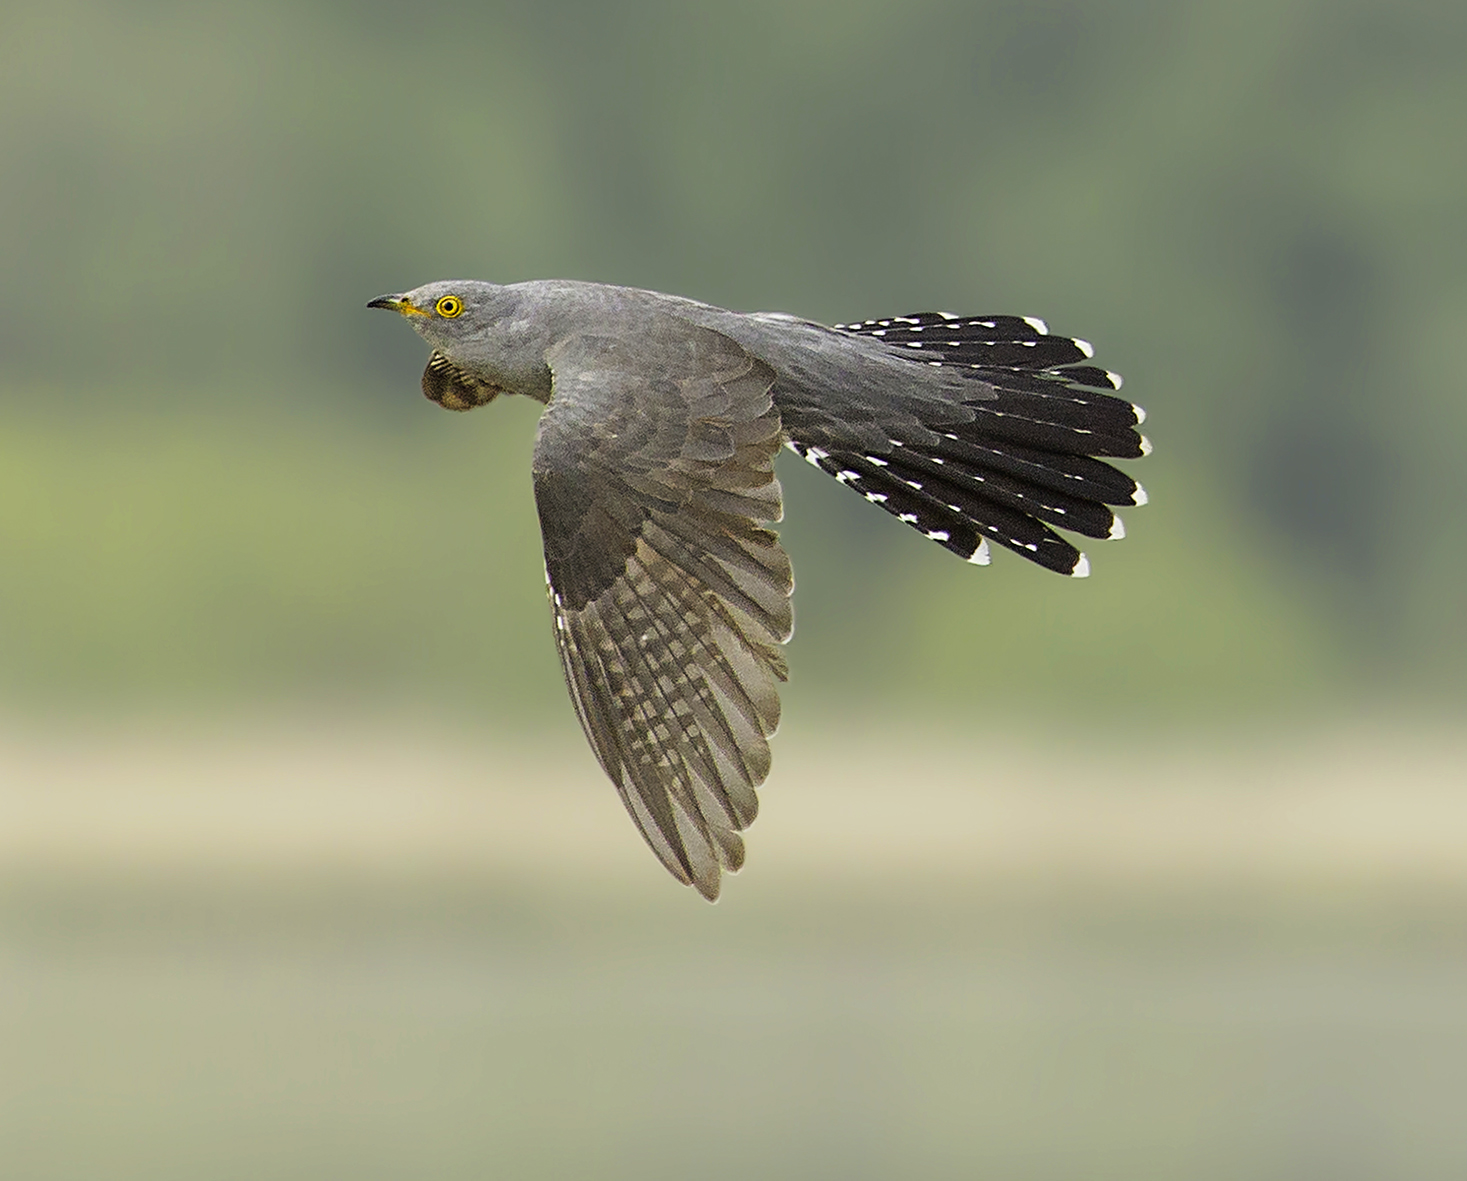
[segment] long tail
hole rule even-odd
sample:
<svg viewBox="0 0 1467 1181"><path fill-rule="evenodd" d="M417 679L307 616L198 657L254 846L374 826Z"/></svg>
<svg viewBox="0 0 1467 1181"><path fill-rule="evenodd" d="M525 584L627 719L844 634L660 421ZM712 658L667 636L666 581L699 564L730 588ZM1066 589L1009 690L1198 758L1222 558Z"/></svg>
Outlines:
<svg viewBox="0 0 1467 1181"><path fill-rule="evenodd" d="M959 390L950 404L937 404L917 429L905 429L884 448L790 439L790 449L932 539L976 565L990 562L990 540L1054 571L1076 577L1089 575L1087 557L1050 526L1092 538L1115 539L1124 536L1124 526L1109 506L1146 504L1146 491L1134 480L1098 458L1140 458L1150 453L1150 443L1136 430L1146 415L1138 406L1107 392L1121 389L1120 376L1088 363L1094 352L1086 341L1050 335L1045 324L1033 317L920 314L835 326L848 334L877 338L917 362L957 369L972 381L972 397Z"/></svg>

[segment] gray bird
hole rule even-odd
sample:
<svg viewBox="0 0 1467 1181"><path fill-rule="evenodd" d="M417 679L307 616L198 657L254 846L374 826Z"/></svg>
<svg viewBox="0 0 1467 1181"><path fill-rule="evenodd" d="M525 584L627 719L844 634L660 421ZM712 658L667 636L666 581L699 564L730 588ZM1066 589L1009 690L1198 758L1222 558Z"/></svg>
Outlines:
<svg viewBox="0 0 1467 1181"><path fill-rule="evenodd" d="M788 674L781 647L792 635L791 563L768 524L782 518L781 490L772 466L782 444L971 564L987 565L992 542L1062 575L1087 576L1087 557L1050 527L1101 539L1124 536L1110 506L1145 504L1142 486L1096 457L1140 458L1149 452L1139 407L1115 396L1121 378L1093 364L1086 341L1055 336L1035 317L924 313L829 327L785 314L743 314L651 291L569 281L541 281L507 285L454 279L375 299L367 306L398 311L433 348L421 381L425 396L447 409L470 410L508 392L544 402L532 467L556 640L569 692L591 747L648 844L673 876L714 900L722 871L736 872L745 861L741 832L753 821L780 711L778 685Z"/></svg>

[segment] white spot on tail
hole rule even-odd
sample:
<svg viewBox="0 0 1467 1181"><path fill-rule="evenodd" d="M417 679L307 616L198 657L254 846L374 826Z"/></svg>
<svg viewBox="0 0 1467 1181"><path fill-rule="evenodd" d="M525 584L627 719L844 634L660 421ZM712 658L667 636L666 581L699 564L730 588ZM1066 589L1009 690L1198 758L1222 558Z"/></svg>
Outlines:
<svg viewBox="0 0 1467 1181"><path fill-rule="evenodd" d="M1090 569L1087 556L1083 553L1081 553L1070 573L1070 577L1081 578L1089 577Z"/></svg>
<svg viewBox="0 0 1467 1181"><path fill-rule="evenodd" d="M991 563L991 552L986 539L981 539L978 546L973 553L967 560L971 564L986 566Z"/></svg>
<svg viewBox="0 0 1467 1181"><path fill-rule="evenodd" d="M929 539L942 542L948 541L950 537L949 531L937 530L927 531L925 535Z"/></svg>
<svg viewBox="0 0 1467 1181"><path fill-rule="evenodd" d="M1026 323L1040 335L1049 335L1049 330L1047 324L1042 318L1026 316L1021 318ZM990 323L984 326L992 326Z"/></svg>
<svg viewBox="0 0 1467 1181"><path fill-rule="evenodd" d="M1137 483L1136 489L1133 495L1132 503L1137 506L1146 505L1149 501L1149 497L1144 487Z"/></svg>
<svg viewBox="0 0 1467 1181"><path fill-rule="evenodd" d="M1090 342L1079 338L1073 338L1072 342L1082 353L1087 358L1092 358L1094 355L1094 349Z"/></svg>
<svg viewBox="0 0 1467 1181"><path fill-rule="evenodd" d="M1137 425L1144 423L1147 417L1146 412L1140 405L1133 404L1132 408L1136 418ZM1115 388L1120 388L1119 385Z"/></svg>
<svg viewBox="0 0 1467 1181"><path fill-rule="evenodd" d="M865 455L866 460L876 466L881 467L889 466L887 461L877 456Z"/></svg>
<svg viewBox="0 0 1467 1181"><path fill-rule="evenodd" d="M907 513L898 514L898 519L904 523L915 524L918 518L915 514Z"/></svg>
<svg viewBox="0 0 1467 1181"><path fill-rule="evenodd" d="M1142 457L1149 456L1153 451L1152 444L1144 435L1140 437L1140 449Z"/></svg>
<svg viewBox="0 0 1467 1181"><path fill-rule="evenodd" d="M1114 540L1123 539L1126 535L1124 525L1122 519L1118 515L1113 515L1113 523L1107 535L1107 540Z"/></svg>

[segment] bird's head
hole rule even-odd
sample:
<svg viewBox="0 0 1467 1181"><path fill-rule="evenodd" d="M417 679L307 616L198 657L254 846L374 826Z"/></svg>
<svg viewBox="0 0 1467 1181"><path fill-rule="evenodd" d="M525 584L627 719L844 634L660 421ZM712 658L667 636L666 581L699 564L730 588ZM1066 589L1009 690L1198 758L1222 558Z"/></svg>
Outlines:
<svg viewBox="0 0 1467 1181"><path fill-rule="evenodd" d="M500 313L494 305L494 294L504 290L491 284L468 280L445 280L432 282L403 293L381 296L368 302L368 307L392 310L402 315L425 340L450 355L458 353L462 344L484 330Z"/></svg>
<svg viewBox="0 0 1467 1181"><path fill-rule="evenodd" d="M488 391L524 394L548 403L552 379L543 355L549 342L544 326L523 315L522 298L514 286L503 286L476 280L443 280L428 283L404 293L380 296L366 306L397 311L435 350L424 378L424 390L432 400L455 410L482 404L494 395L482 396ZM452 393L467 404L453 405ZM448 395L439 387L450 380Z"/></svg>

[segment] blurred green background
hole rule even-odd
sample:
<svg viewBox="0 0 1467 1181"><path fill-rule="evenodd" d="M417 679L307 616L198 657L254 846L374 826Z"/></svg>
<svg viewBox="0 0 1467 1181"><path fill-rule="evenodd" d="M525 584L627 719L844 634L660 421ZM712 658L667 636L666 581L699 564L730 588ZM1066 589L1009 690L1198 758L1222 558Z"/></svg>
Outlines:
<svg viewBox="0 0 1467 1181"><path fill-rule="evenodd" d="M10 1177L529 1176L1461 1177L1466 1169L1467 839L1457 788L1467 671L1467 530L1461 513L1467 304L1467 7L1443 1L908 3L173 4L0 3L0 1117ZM537 406L513 402L447 416L418 396L422 342L365 300L448 276L592 278L831 321L927 309L1034 314L1091 341L1147 411L1156 454L1134 470L1152 494L1120 545L1091 546L1094 578L1069 583L1003 554L975 572L796 461L782 464L799 621L785 721L747 871L712 911L661 878L583 749L552 652L528 472ZM1058 840L1079 793L1094 839Z"/></svg>

